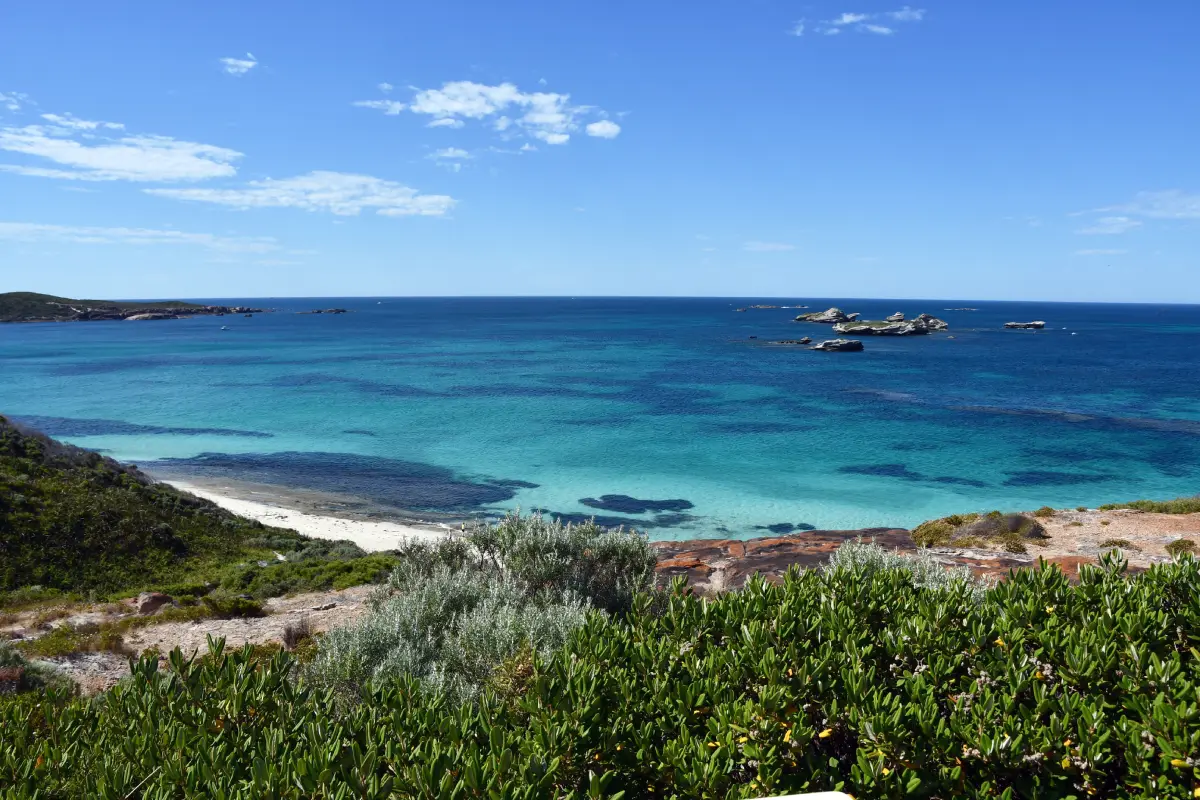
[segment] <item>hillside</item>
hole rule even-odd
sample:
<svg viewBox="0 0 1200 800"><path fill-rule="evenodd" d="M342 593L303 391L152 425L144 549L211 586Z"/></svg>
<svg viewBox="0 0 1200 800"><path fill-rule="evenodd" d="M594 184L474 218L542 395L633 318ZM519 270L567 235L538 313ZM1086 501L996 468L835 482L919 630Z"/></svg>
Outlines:
<svg viewBox="0 0 1200 800"><path fill-rule="evenodd" d="M155 483L142 473L93 452L70 446L17 426L0 415L0 592L33 585L79 593L108 593L136 589L147 584L183 580L200 571L263 548L255 539L270 534L273 546L300 545L308 540L294 533L272 529L238 517L206 501L179 492L169 486Z"/></svg>
<svg viewBox="0 0 1200 800"><path fill-rule="evenodd" d="M132 302L101 300L73 299L29 292L11 292L0 294L0 322L92 321L125 319L132 316L148 314L159 318L180 315L195 315L228 313L257 312L262 309L219 306L207 306L179 301L140 301Z"/></svg>

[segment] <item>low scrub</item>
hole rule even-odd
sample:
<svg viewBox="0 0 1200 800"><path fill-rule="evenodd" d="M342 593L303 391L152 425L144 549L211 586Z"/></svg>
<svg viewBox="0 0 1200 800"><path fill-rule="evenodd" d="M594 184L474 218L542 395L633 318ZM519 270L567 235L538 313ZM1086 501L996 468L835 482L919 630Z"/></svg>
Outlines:
<svg viewBox="0 0 1200 800"><path fill-rule="evenodd" d="M464 537L409 547L374 600L371 614L353 626L332 631L322 639L320 649L308 669L309 679L349 697L360 693L370 682L414 676L427 686L459 699L471 698L489 680L495 667L526 646L546 655L561 646L593 609L614 614L628 611L635 595L653 585L655 557L646 540L637 533L607 530L592 523L569 525L539 516L512 514L496 525L475 525Z"/></svg>
<svg viewBox="0 0 1200 800"><path fill-rule="evenodd" d="M1036 519L1020 514L1004 514L998 511L993 511L986 514L957 514L923 523L912 531L913 540L921 547L985 547L1002 549L1009 552L1025 553L1027 543L1042 544L1047 537L1045 529ZM1035 515L1045 516L1047 508L1040 509Z"/></svg>
<svg viewBox="0 0 1200 800"><path fill-rule="evenodd" d="M1100 505L1100 510L1132 509L1141 511L1171 514L1183 514L1200 513L1200 496L1196 496L1164 501L1141 500L1123 503Z"/></svg>
<svg viewBox="0 0 1200 800"><path fill-rule="evenodd" d="M1167 553L1174 557L1178 558L1185 555L1194 554L1198 551L1195 541L1186 539L1178 539L1166 545L1165 549Z"/></svg>
<svg viewBox="0 0 1200 800"><path fill-rule="evenodd" d="M839 789L862 798L1192 798L1200 777L1195 764L1200 751L1200 568L1190 558L1126 577L1119 560L1106 556L1103 568L1084 567L1076 586L1051 565L1024 571L980 593L964 579L918 587L918 571L852 555L856 564L787 575L779 586L754 579L741 591L701 600L677 582L662 601L642 595L623 616L592 613L554 654L518 649L471 703L407 678L375 681L364 689L364 702L350 705L293 677L294 663L287 653L221 652L190 662L173 652L165 672L154 658L136 662L130 679L92 702L46 694L0 699L0 783L13 796L168 799L197 797L511 798L747 798Z"/></svg>

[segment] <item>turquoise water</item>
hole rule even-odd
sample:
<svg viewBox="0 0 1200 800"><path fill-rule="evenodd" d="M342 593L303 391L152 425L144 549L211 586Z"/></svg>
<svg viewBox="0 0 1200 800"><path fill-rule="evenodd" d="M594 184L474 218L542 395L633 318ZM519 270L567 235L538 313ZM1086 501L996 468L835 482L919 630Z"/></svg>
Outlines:
<svg viewBox="0 0 1200 800"><path fill-rule="evenodd" d="M273 314L146 323L0 325L0 412L160 474L217 476L352 493L377 503L428 512L489 513L518 506L629 522L659 538L760 535L767 530L903 525L954 512L1082 505L1142 497L1172 497L1200 492L1200 307L872 300L506 299L394 299L238 300L279 309ZM864 353L828 354L766 344L771 339L832 336L827 326L793 323L796 308L733 311L756 302L861 311L866 318L929 312L950 322L950 333L899 339L867 339ZM1003 321L1047 319L1046 331L1002 331ZM339 306L354 311L344 315L297 315L298 310ZM608 494L628 499L582 503Z"/></svg>

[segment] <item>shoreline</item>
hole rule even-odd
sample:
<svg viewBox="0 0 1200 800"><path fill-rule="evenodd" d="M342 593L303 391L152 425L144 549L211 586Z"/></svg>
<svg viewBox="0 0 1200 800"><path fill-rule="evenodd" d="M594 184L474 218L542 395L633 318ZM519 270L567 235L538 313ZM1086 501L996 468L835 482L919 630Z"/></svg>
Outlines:
<svg viewBox="0 0 1200 800"><path fill-rule="evenodd" d="M181 480L168 479L160 481L181 491L209 501L230 512L272 527L289 528L307 537L331 540L349 540L368 552L392 551L406 542L417 541L431 542L453 535L459 529L446 523L419 521L398 521L371 519L345 512L338 515L315 500L279 487L223 481Z"/></svg>

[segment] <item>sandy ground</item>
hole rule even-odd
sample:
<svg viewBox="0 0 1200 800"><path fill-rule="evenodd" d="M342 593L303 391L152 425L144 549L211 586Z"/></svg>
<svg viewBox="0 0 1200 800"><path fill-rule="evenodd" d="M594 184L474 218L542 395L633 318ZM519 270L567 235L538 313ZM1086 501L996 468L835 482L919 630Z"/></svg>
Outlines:
<svg viewBox="0 0 1200 800"><path fill-rule="evenodd" d="M352 541L364 550L372 552L396 549L402 542L415 540L432 541L443 537L455 530L447 526L432 524L419 526L387 521L364 520L310 513L276 504L267 499L252 501L220 493L211 488L180 481L165 481L176 488L212 502L223 508L241 516L273 526L292 529L303 535L315 538Z"/></svg>

